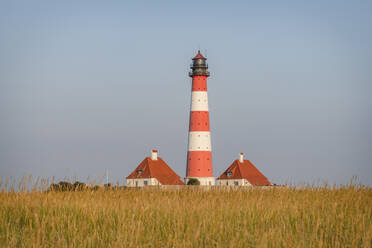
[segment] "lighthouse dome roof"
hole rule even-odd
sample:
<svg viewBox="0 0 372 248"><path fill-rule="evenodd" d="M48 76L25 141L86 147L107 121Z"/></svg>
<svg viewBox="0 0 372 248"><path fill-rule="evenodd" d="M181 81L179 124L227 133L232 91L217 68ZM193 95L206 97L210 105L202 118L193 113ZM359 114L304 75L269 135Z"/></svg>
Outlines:
<svg viewBox="0 0 372 248"><path fill-rule="evenodd" d="M197 54L193 59L193 60L198 59L206 59L201 53L199 49Z"/></svg>

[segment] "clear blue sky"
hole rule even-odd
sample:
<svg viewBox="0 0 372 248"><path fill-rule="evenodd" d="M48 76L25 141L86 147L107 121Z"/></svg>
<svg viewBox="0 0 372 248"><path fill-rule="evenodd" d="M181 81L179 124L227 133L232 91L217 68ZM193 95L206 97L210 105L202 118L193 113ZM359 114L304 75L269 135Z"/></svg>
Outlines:
<svg viewBox="0 0 372 248"><path fill-rule="evenodd" d="M242 152L274 183L326 180L332 183L348 183L352 175L357 175L362 183L372 185L372 78L371 74L372 62L372 1L314 1L32 1L1 1L0 9L0 176L18 178L25 174L44 177L54 176L58 179L76 176L83 181L103 175L108 168L110 180L123 182L125 177L155 148L160 154L181 177L185 176L191 81L187 74L191 59L199 48L207 55L211 74L208 83L214 167L214 175L218 176Z"/></svg>

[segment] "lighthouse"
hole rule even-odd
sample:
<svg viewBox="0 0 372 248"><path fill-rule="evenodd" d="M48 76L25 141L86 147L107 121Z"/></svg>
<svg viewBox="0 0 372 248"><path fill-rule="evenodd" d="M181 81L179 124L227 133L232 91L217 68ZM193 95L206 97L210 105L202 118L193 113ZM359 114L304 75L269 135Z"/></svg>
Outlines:
<svg viewBox="0 0 372 248"><path fill-rule="evenodd" d="M207 78L209 77L208 66L206 62L207 59L198 51L197 55L192 59L191 70L188 75L192 78L192 87L189 126L188 152L187 159L187 166L185 183L188 183L189 179L193 178L199 180L200 185L215 185L215 180L213 176L212 155L210 128L208 103L207 82Z"/></svg>

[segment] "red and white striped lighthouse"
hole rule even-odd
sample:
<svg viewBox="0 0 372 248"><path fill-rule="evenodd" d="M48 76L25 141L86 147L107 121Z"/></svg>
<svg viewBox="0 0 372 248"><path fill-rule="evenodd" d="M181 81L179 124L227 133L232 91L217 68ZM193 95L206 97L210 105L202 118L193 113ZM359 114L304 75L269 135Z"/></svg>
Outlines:
<svg viewBox="0 0 372 248"><path fill-rule="evenodd" d="M207 83L207 78L209 77L208 66L206 62L206 58L198 51L197 55L192 59L193 61L189 75L192 79L191 109L190 113L189 134L187 164L186 180L186 184L190 178L198 179L201 185L215 185L215 180L213 176L211 141L208 104Z"/></svg>

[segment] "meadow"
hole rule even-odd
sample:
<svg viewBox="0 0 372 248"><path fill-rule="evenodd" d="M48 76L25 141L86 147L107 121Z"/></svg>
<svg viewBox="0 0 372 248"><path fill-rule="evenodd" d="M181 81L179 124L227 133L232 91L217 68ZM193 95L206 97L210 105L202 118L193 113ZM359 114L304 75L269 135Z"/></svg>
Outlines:
<svg viewBox="0 0 372 248"><path fill-rule="evenodd" d="M1 190L0 195L0 247L372 247L372 188L352 184L347 186L330 187L326 186L319 187L311 186L298 188L294 187L271 187L264 189L216 188L207 189L195 186L173 189L146 188L141 190L135 189L87 190L71 192L57 192L32 189L17 191Z"/></svg>

